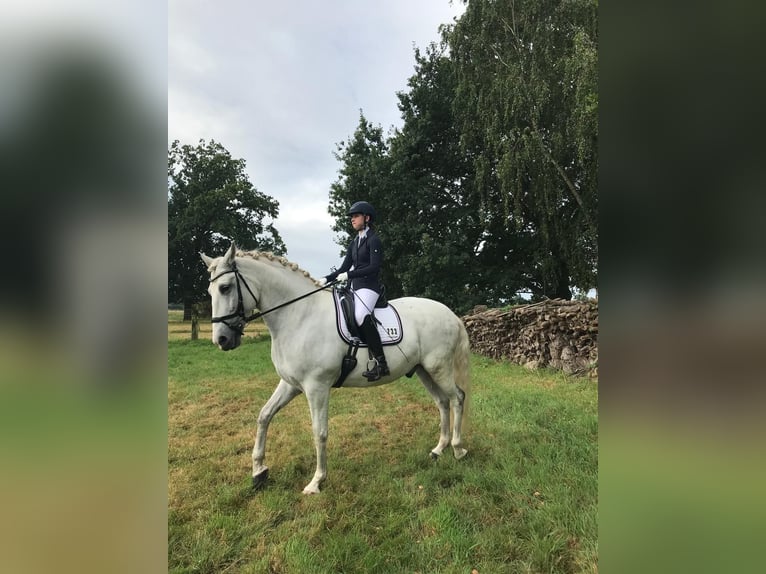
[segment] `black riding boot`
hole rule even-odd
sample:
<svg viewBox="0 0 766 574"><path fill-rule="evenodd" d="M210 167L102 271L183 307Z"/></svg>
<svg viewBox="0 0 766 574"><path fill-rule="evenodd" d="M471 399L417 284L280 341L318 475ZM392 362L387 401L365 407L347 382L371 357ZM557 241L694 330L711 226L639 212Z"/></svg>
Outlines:
<svg viewBox="0 0 766 574"><path fill-rule="evenodd" d="M362 374L370 381L375 381L386 375L390 374L383 350L379 334L371 315L365 317L361 327L367 343L372 352L376 364L370 369Z"/></svg>

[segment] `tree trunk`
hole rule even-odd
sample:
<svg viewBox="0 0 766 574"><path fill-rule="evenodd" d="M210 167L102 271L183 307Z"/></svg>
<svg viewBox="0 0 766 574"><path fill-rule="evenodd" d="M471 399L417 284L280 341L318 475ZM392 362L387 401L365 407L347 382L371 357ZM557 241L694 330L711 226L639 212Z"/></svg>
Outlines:
<svg viewBox="0 0 766 574"><path fill-rule="evenodd" d="M546 297L553 299L563 299L568 301L572 299L572 293L569 286L569 281L570 279L567 265L560 258L557 267L557 271L555 279L555 284L549 285L547 290Z"/></svg>
<svg viewBox="0 0 766 574"><path fill-rule="evenodd" d="M552 298L557 299L562 299L568 301L572 299L572 293L568 285L566 280L560 280L556 288Z"/></svg>

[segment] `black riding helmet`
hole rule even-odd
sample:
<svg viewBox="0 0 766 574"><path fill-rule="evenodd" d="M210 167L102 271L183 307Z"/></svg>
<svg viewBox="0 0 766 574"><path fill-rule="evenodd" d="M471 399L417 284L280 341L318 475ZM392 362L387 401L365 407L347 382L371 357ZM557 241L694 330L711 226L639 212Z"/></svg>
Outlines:
<svg viewBox="0 0 766 574"><path fill-rule="evenodd" d="M354 203L348 211L346 215L350 216L354 214L359 213L370 216L370 221L374 220L376 215L374 207L369 203L365 201L359 201Z"/></svg>

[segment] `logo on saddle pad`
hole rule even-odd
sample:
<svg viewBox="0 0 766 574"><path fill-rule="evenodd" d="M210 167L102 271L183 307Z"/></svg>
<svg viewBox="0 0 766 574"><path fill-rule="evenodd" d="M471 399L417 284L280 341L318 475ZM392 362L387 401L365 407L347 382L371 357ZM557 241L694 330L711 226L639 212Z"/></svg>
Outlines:
<svg viewBox="0 0 766 574"><path fill-rule="evenodd" d="M374 310L375 323L383 346L394 345L401 342L403 335L401 320L395 308L389 304L383 308L377 307ZM353 336L350 331L347 323L347 316L344 314L350 310L349 300L345 300L345 306L343 299L352 299L353 293L348 291L341 295L337 290L333 290L333 297L335 305L337 330L341 338L347 343L352 344ZM367 343L361 343L359 347L367 347ZM348 320L354 321L352 312ZM349 307L344 309L347 304Z"/></svg>

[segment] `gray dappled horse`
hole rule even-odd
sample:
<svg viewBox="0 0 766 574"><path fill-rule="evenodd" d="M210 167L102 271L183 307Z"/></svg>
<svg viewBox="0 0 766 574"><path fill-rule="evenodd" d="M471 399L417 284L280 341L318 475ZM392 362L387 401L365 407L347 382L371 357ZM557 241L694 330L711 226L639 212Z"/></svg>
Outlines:
<svg viewBox="0 0 766 574"><path fill-rule="evenodd" d="M280 378L279 384L259 413L253 456L253 485L258 486L267 480L268 468L264 463L267 430L274 415L300 393L305 393L310 410L317 461L315 474L303 493L318 493L326 475L326 449L330 390L339 377L342 362L349 346L337 334L335 308L330 290L317 289L320 285L296 265L269 253L237 252L233 243L225 256L214 258L201 254L210 274L209 292L212 298L213 330L212 339L223 351L239 347L247 319L246 310L260 309L271 336L271 359ZM461 445L461 431L465 399L468 391L469 341L463 322L443 304L426 298L406 297L389 301L401 318L403 338L396 347L388 347L387 358L391 374L371 383L361 375L365 365L359 365L345 378L344 387L367 387L390 383L407 374L416 373L436 403L440 413L440 440L430 453L436 459L450 443L458 460L468 453ZM450 406L454 420L450 429ZM318 291L310 297L301 297L313 291Z"/></svg>

